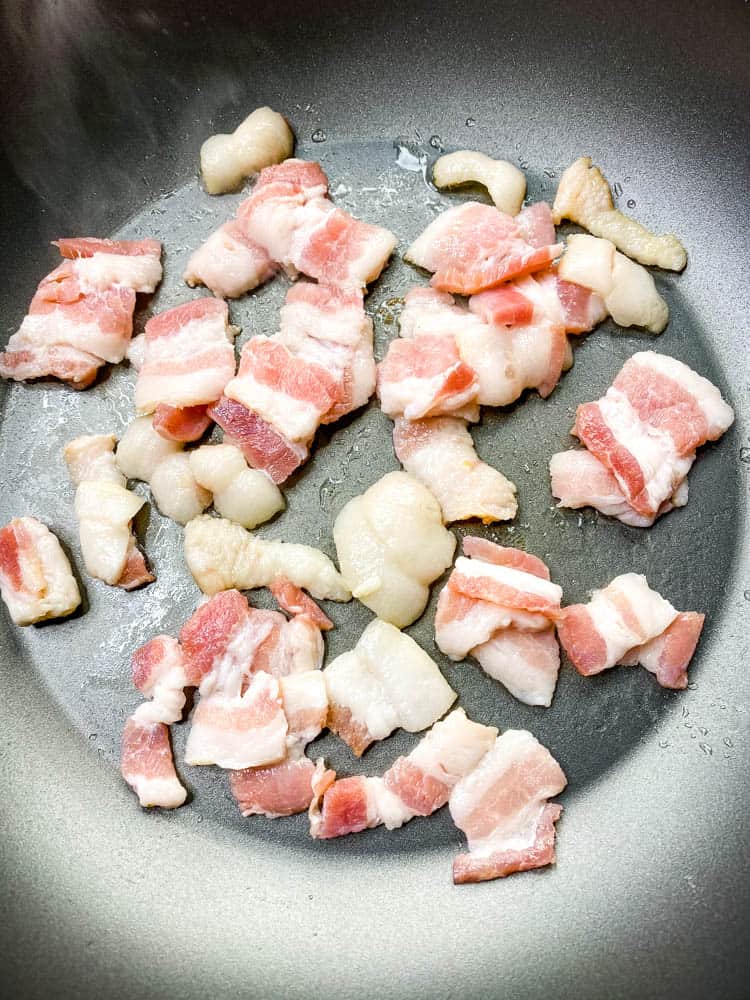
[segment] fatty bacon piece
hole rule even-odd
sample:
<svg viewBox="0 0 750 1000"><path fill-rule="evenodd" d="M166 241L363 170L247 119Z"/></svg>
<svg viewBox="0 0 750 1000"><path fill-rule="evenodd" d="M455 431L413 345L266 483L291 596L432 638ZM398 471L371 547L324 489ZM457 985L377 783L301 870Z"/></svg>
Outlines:
<svg viewBox="0 0 750 1000"><path fill-rule="evenodd" d="M137 293L152 293L162 277L161 245L157 240L121 241L78 238L58 240L56 244L65 260L41 281L20 327L10 338L5 353L0 354L0 376L17 380L51 377L66 381L75 388L86 388L94 381L100 367L106 363L116 364L123 360L132 335L132 321Z"/></svg>
<svg viewBox="0 0 750 1000"><path fill-rule="evenodd" d="M43 523L30 515L14 519L0 529L0 595L5 603L12 621L19 626L29 625L39 621L64 617L72 613L80 604L80 593L68 559L57 538Z"/></svg>
<svg viewBox="0 0 750 1000"><path fill-rule="evenodd" d="M144 353L135 388L135 407L140 415L154 413L154 429L171 440L192 441L201 436L212 422L205 409L222 397L225 386L236 373L233 341L238 329L229 324L228 308L225 302L209 297L185 303L153 317L146 323Z"/></svg>
<svg viewBox="0 0 750 1000"><path fill-rule="evenodd" d="M409 248L404 256L407 261L433 273L431 284L441 291L471 295L510 280L544 269L563 252L564 245L555 243L552 228L552 244L538 246L528 240L527 219L507 215L494 207L474 202L466 202L444 212L434 220Z"/></svg>
<svg viewBox="0 0 750 1000"><path fill-rule="evenodd" d="M126 488L126 479L117 466L115 459L115 439L113 435L89 435L74 439L65 446L64 455L72 483L76 487L75 510L79 526L79 538L85 566L90 575L110 585L132 590L151 582L156 578L149 570L143 554L138 547L132 525L133 519L146 501Z"/></svg>
<svg viewBox="0 0 750 1000"><path fill-rule="evenodd" d="M555 860L555 824L563 808L547 801L565 788L567 780L557 761L528 731L508 730L502 734L474 769L457 783L450 794L449 807L454 823L467 836L469 852L456 857L453 864L453 881L457 884L485 881L552 864Z"/></svg>
<svg viewBox="0 0 750 1000"><path fill-rule="evenodd" d="M554 624L560 614L561 588L550 582L549 570L541 560L519 549L502 547L481 538L466 536L462 542L466 556L457 559L454 569L439 597L435 621L435 635L438 648L456 662L468 656L474 657L488 675L501 682L512 695L527 704L549 706L553 697L560 665L559 649L555 639Z"/></svg>
<svg viewBox="0 0 750 1000"><path fill-rule="evenodd" d="M687 668L700 638L705 616L694 612L678 612L667 600L649 587L645 576L631 573L616 577L605 589L594 591L588 604L571 605L563 610L557 626L559 639L571 662L582 675L589 676L618 665L641 665L656 676L658 683L665 688L684 689L688 685Z"/></svg>
<svg viewBox="0 0 750 1000"><path fill-rule="evenodd" d="M224 429L225 439L239 447L250 465L266 472L278 485L306 460L314 434L321 423L329 423L365 404L376 386L372 323L365 313L360 291L344 291L333 286L299 282L289 290L280 318L280 332L271 337L255 337L243 347L238 374L226 386L224 396L208 413Z"/></svg>
<svg viewBox="0 0 750 1000"><path fill-rule="evenodd" d="M397 419L394 426L393 439L396 456L407 471L425 485L440 503L445 524L479 517L486 525L495 521L512 519L517 514L516 487L503 474L477 457L472 438L465 421L454 417L435 417L416 421Z"/></svg>
<svg viewBox="0 0 750 1000"><path fill-rule="evenodd" d="M443 525L443 516L437 500L417 479L404 472L392 472L383 477L363 494L350 500L339 513L334 525L333 534L342 575L353 595L385 621L403 629L422 614L428 602L430 585L450 564L455 547L455 538Z"/></svg>
<svg viewBox="0 0 750 1000"><path fill-rule="evenodd" d="M210 237L191 257L185 275L188 284L204 283L217 295L236 296L255 287L272 275L279 264L291 278L304 274L321 282L345 289L362 290L379 276L397 242L395 236L385 229L359 221L333 204L328 197L328 180L318 163L289 159L262 170L250 196L239 207L235 218Z"/></svg>
<svg viewBox="0 0 750 1000"><path fill-rule="evenodd" d="M636 353L627 361L602 399L578 407L572 432L614 476L627 502L637 514L647 518L656 516L675 495L694 461L696 449L708 441L718 440L733 422L734 413L713 384L676 359L649 351Z"/></svg>
<svg viewBox="0 0 750 1000"><path fill-rule="evenodd" d="M456 709L442 721L435 724L407 757L399 757L382 777L355 776L331 781L331 772L316 774L315 796L310 806L310 831L313 838L328 839L383 825L390 830L398 828L415 817L430 815L447 803L452 789L464 777L473 770L492 746L498 733L497 728L481 725L468 719L463 709Z"/></svg>
<svg viewBox="0 0 750 1000"><path fill-rule="evenodd" d="M388 623L376 619L365 629L353 650L339 656L323 671L330 705L328 727L348 743L356 756L360 756L372 742L386 738L395 729L400 727L410 732L418 732L428 727L446 712L456 697L434 662L415 641Z"/></svg>

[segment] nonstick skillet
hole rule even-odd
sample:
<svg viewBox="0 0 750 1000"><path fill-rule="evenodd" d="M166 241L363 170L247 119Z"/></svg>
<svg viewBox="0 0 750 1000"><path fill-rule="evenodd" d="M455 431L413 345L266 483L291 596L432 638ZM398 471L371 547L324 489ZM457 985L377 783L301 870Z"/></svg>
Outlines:
<svg viewBox="0 0 750 1000"><path fill-rule="evenodd" d="M505 411L487 413L475 435L480 452L519 485L520 513L513 526L478 531L544 556L570 603L625 570L640 571L679 608L706 610L709 620L684 693L665 692L642 670L619 670L585 681L565 665L551 710L523 707L471 664L451 665L434 649L431 608L409 631L438 660L472 718L504 727L528 727L550 748L568 773L556 868L473 887L453 887L449 867L461 840L445 812L390 833L381 829L333 843L312 843L303 816L277 822L239 817L221 772L183 769L193 801L173 814L142 814L117 772L119 733L136 700L127 666L132 649L157 631L175 631L200 597L182 562L181 529L154 513L139 527L158 574L158 583L130 596L85 579L86 612L64 623L22 630L0 621L3 695L0 728L3 995L15 997L416 997L739 998L748 996L748 659L747 478L750 467L748 416L748 12L746 4L540 3L285 4L43 3L3 3L2 340L16 328L38 280L55 261L48 241L62 234L156 236L167 246L165 283L136 321L194 295L179 280L186 255L232 210L239 196L212 198L201 191L196 173L199 144L264 102L290 116L300 155L321 160L337 203L400 234L402 249L440 209L477 191L444 197L429 186L429 164L442 149L474 148L517 161L527 173L530 196L551 199L561 170L579 155L592 154L615 186L620 206L657 230L678 232L690 251L687 272L655 278L673 317L659 341L606 324L576 347L574 367L546 402L531 393ZM600 396L628 355L653 345L713 379L737 410L737 423L719 444L704 449L690 477L690 504L642 532L586 512L554 510L545 468L550 454L566 446L575 405ZM61 445L79 433L122 430L131 416L132 373L124 366L84 394L54 384L0 386L0 519L33 512L52 526L81 565ZM288 510L260 533L332 549L331 524L342 504L395 466L389 423L373 405L327 432L288 491ZM379 358L394 332L400 296L423 279L397 257L368 299ZM330 736L315 745L344 773L377 773L417 739L399 733L357 761ZM230 307L245 336L273 332L285 285L278 280ZM329 657L352 645L370 616L357 604L326 606L337 626L328 641ZM185 736L175 727L178 762Z"/></svg>

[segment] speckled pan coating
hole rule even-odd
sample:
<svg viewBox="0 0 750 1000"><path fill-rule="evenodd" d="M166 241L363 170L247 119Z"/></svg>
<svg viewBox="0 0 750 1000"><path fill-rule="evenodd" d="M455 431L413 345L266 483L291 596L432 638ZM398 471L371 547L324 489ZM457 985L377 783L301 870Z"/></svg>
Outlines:
<svg viewBox="0 0 750 1000"><path fill-rule="evenodd" d="M449 864L461 841L445 812L391 834L381 829L334 843L308 841L303 817L276 822L238 817L224 774L181 767L195 800L172 815L143 814L118 777L116 761L121 723L138 701L127 676L130 650L157 630L175 631L199 596L181 561L181 529L153 512L139 525L160 579L131 596L85 579L86 613L58 625L20 631L0 617L0 739L3 995L22 998L374 997L633 998L740 998L748 984L747 913L748 616L750 592L745 533L750 444L748 436L747 11L740 2L705 5L556 3L359 5L355 4L4 4L2 209L6 242L0 291L1 338L15 330L36 283L56 259L45 243L59 234L157 235L167 242L166 279L152 306L163 309L193 295L179 281L186 256L237 202L202 194L195 179L199 146L208 134L231 129L252 108L265 102L291 116L303 155L320 158L340 204L399 233L403 248L451 198L396 164L396 141L410 148L400 161L414 166L445 149L471 147L521 163L533 196L551 197L561 170L578 155L592 154L618 189L620 206L659 231L675 230L686 242L691 260L684 276L657 275L673 319L655 347L688 362L717 383L736 407L739 421L718 445L705 448L690 477L691 503L644 533L586 513L553 511L546 469L548 456L566 445L575 404L600 396L624 360L653 341L606 325L578 347L575 366L545 403L534 394L509 410L487 415L475 435L479 451L519 485L521 509L514 527L486 534L544 557L571 602L623 571L640 571L679 608L707 610L708 622L685 694L663 692L643 670L616 671L585 681L566 666L551 710L525 708L471 665L451 666L433 647L431 609L410 631L438 660L471 717L483 722L531 728L569 773L556 869L473 887L452 887ZM53 385L0 387L0 520L31 512L48 521L81 566L61 445L79 433L122 430L130 415L133 374L124 367L83 396ZM313 460L287 490L288 509L261 534L317 544L333 556L330 526L342 504L395 466L388 421L372 406L326 432ZM369 297L379 357L395 329L396 299L422 277L396 262ZM418 738L398 734L357 761L330 736L315 744L345 773L380 771ZM244 334L273 332L284 288L280 280L231 308ZM362 606L330 605L329 657L352 644L370 617ZM175 727L179 760L186 727Z"/></svg>

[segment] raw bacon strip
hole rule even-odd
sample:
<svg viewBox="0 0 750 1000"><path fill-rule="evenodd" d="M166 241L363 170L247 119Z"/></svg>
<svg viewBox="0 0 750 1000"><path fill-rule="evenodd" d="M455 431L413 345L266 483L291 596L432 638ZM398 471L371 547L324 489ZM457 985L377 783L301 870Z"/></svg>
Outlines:
<svg viewBox="0 0 750 1000"><path fill-rule="evenodd" d="M649 587L645 577L632 573L618 576L605 588L594 592L588 605L573 605L564 609L557 627L560 641L574 666L584 676L595 674L619 664L634 665L640 663L656 675L661 686L683 688L687 686L687 666L694 652L703 624L704 616L693 612L680 614L670 603Z"/></svg>
<svg viewBox="0 0 750 1000"><path fill-rule="evenodd" d="M0 594L14 623L23 626L44 620L64 617L72 613L80 604L80 593L69 562L56 536L43 524L34 517L26 516L12 520L0 530Z"/></svg>
<svg viewBox="0 0 750 1000"><path fill-rule="evenodd" d="M260 285L273 276L277 268L265 249L249 238L242 224L233 219L218 228L190 257L182 279L191 287L201 284L209 288L215 296L222 298L236 298Z"/></svg>
<svg viewBox="0 0 750 1000"><path fill-rule="evenodd" d="M449 417L436 417L418 421L396 420L393 437L396 456L407 471L424 483L440 503L445 523L479 517L486 524L495 521L512 519L517 512L516 487L498 471L479 459L465 421Z"/></svg>
<svg viewBox="0 0 750 1000"><path fill-rule="evenodd" d="M497 732L496 728L480 725L469 720L462 709L456 709L441 722L436 723L408 756L398 758L382 777L351 777L332 782L328 776L322 776L316 783L316 796L310 808L310 833L314 838L329 839L384 824L389 830L397 828L417 816L427 816L446 804L452 789L458 781L472 770L493 745Z"/></svg>
<svg viewBox="0 0 750 1000"><path fill-rule="evenodd" d="M99 358L70 346L62 345L46 346L23 344L18 341L8 344L9 350L0 355L0 377L22 381L46 377L52 377L66 382L74 389L84 389L91 385L96 378L103 361Z"/></svg>
<svg viewBox="0 0 750 1000"><path fill-rule="evenodd" d="M509 280L544 269L563 251L563 243L535 248L525 240L518 221L493 207L473 202L468 202L448 210L432 222L404 255L407 261L434 273L431 284L440 290L467 295L471 295Z"/></svg>
<svg viewBox="0 0 750 1000"><path fill-rule="evenodd" d="M653 352L640 352L628 360L601 401L579 405L573 432L615 477L629 505L639 514L647 518L657 514L661 507L677 490L692 464L695 449L709 440L717 440L733 422L734 412L723 400L717 388L679 361Z"/></svg>
<svg viewBox="0 0 750 1000"><path fill-rule="evenodd" d="M525 631L542 631L550 628L550 620L544 614L528 612L465 596L451 588L450 583L440 592L435 620L435 633L437 645L447 656L456 661L462 660L475 648L487 642L500 630L514 626Z"/></svg>
<svg viewBox="0 0 750 1000"><path fill-rule="evenodd" d="M462 549L465 556L500 566L504 566L520 570L547 581L551 579L549 569L543 561L534 555L516 548L501 546L486 539L475 536L465 536L462 541Z"/></svg>
<svg viewBox="0 0 750 1000"><path fill-rule="evenodd" d="M398 241L394 234L384 228L359 221L339 208L333 208L312 226L302 224L293 241L289 261L297 270L320 281L338 285L345 288L364 288L378 277L385 266Z"/></svg>
<svg viewBox="0 0 750 1000"><path fill-rule="evenodd" d="M135 408L140 414L153 412L161 403L176 407L191 407L213 403L220 397L235 371L234 349L232 343L234 328L229 325L227 303L216 299L204 298L188 302L153 317L146 324L144 361L139 371L135 392Z"/></svg>
<svg viewBox="0 0 750 1000"><path fill-rule="evenodd" d="M468 412L474 419L478 419L477 398L479 386L474 370L462 361L454 337L441 335L424 335L413 339L399 339L391 342L385 358L378 367L378 394L383 411L393 417L402 415L411 420L444 414L461 414Z"/></svg>
<svg viewBox="0 0 750 1000"><path fill-rule="evenodd" d="M310 450L305 446L288 440L268 422L242 404L223 396L207 413L224 431L225 439L239 448L250 466L265 471L276 484L282 484L307 458Z"/></svg>
<svg viewBox="0 0 750 1000"><path fill-rule="evenodd" d="M356 755L360 756L373 741L383 739L399 726L410 732L418 732L433 723L445 713L456 697L433 661L411 638L389 624L376 619L365 629L354 650L337 657L324 671L330 704L329 727L348 743Z"/></svg>
<svg viewBox="0 0 750 1000"><path fill-rule="evenodd" d="M313 798L313 780L316 774L316 764L306 757L288 760L270 767L235 770L230 773L230 788L243 816L262 815L272 818L284 817L300 813L308 809ZM324 772L330 776L335 772Z"/></svg>
<svg viewBox="0 0 750 1000"><path fill-rule="evenodd" d="M548 799L560 793L567 783L564 773L550 753L528 731L508 730L497 738L494 745L471 772L457 783L450 795L449 808L454 822L467 836L469 852L456 858L453 865L453 879L456 884L492 879L554 863L555 823L561 812L561 806L548 804Z"/></svg>
<svg viewBox="0 0 750 1000"><path fill-rule="evenodd" d="M127 720L122 740L121 763L121 772L126 782L136 793L142 807L176 808L183 804L186 798L186 792L175 771L170 742L168 726L162 723L142 722L132 716Z"/></svg>
<svg viewBox="0 0 750 1000"><path fill-rule="evenodd" d="M562 591L559 586L530 573L504 565L492 564L459 556L450 579L451 588L468 597L487 601L506 607L541 613L553 619L559 615Z"/></svg>
<svg viewBox="0 0 750 1000"><path fill-rule="evenodd" d="M677 507L684 506L688 499L688 479L683 479L671 497L661 505L656 514L649 516L641 515L628 503L620 486L612 473L592 454L585 450L570 450L553 455L549 463L552 494L559 500L558 507L578 509L589 506L630 526L637 527L650 527L658 517Z"/></svg>
<svg viewBox="0 0 750 1000"><path fill-rule="evenodd" d="M160 404L155 408L152 424L154 430L166 439L184 443L199 440L213 423L207 412L207 406L203 404L187 407L177 407L166 404Z"/></svg>
<svg viewBox="0 0 750 1000"><path fill-rule="evenodd" d="M203 515L190 522L185 529L185 556L189 569L204 593L211 594L234 587L244 590L267 586L281 574L308 591L314 598L347 601L352 595L331 560L320 551L309 546L278 541L267 541L256 537L239 526L222 519Z"/></svg>
<svg viewBox="0 0 750 1000"><path fill-rule="evenodd" d="M549 707L556 687L560 664L560 653L553 627L535 632L511 626L497 631L490 640L473 648L470 653L489 676L499 681L515 697L526 704Z"/></svg>

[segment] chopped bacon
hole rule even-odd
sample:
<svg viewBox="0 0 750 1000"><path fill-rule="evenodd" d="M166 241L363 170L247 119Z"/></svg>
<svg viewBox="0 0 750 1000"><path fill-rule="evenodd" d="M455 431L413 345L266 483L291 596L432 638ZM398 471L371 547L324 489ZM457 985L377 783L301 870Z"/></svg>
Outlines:
<svg viewBox="0 0 750 1000"><path fill-rule="evenodd" d="M407 261L434 273L431 284L440 290L467 295L471 295L515 278L544 269L563 251L563 243L536 247L525 240L519 221L493 207L473 202L467 202L448 210L432 222L405 254Z"/></svg>
<svg viewBox="0 0 750 1000"><path fill-rule="evenodd" d="M496 739L494 745L474 769L457 783L450 795L449 808L454 822L467 836L469 852L456 858L453 867L454 883L479 882L554 863L554 825L561 812L561 807L548 804L548 799L560 793L567 783L563 771L549 752L528 731L508 730Z"/></svg>
<svg viewBox="0 0 750 1000"><path fill-rule="evenodd" d="M329 727L347 741L358 757L373 741L383 739L399 726L413 733L424 729L443 715L457 697L444 679L436 665L414 640L387 623L376 619L365 629L354 650L337 657L324 671L330 704Z"/></svg>
<svg viewBox="0 0 750 1000"><path fill-rule="evenodd" d="M313 779L317 766L305 756L295 760L288 760L270 767L233 770L230 774L231 791L238 804L241 814L246 817L259 814L272 818L290 816L307 810L313 798Z"/></svg>
<svg viewBox="0 0 750 1000"><path fill-rule="evenodd" d="M451 588L465 596L498 604L505 607L540 613L552 618L559 614L562 591L559 586L534 574L510 566L459 557L450 579Z"/></svg>
<svg viewBox="0 0 750 1000"><path fill-rule="evenodd" d="M220 227L190 256L183 278L191 287L201 284L210 289L215 296L222 298L237 298L268 280L277 271L277 266L271 259L266 250L249 238L243 225L234 218Z"/></svg>
<svg viewBox="0 0 750 1000"><path fill-rule="evenodd" d="M408 756L398 758L382 777L351 777L332 782L324 779L317 782L310 812L310 831L314 838L327 839L353 833L382 824L393 830L417 816L428 816L447 803L452 787L475 767L492 746L497 735L497 729L471 722L462 709L456 709L441 722L436 723Z"/></svg>
<svg viewBox="0 0 750 1000"><path fill-rule="evenodd" d="M44 620L64 617L72 613L80 604L80 594L67 557L55 535L35 517L25 516L12 520L0 530L0 594L14 623L18 625L27 625Z"/></svg>
<svg viewBox="0 0 750 1000"><path fill-rule="evenodd" d="M160 242L154 239L132 240L115 240L85 237L78 238L63 238L53 241L53 245L57 246L62 256L69 259L82 258L90 258L100 253L129 256L149 256L159 259L163 250Z"/></svg>
<svg viewBox="0 0 750 1000"><path fill-rule="evenodd" d="M515 219L523 239L531 246L539 249L555 244L556 234L550 207L546 202L537 202L525 207L516 215Z"/></svg>
<svg viewBox="0 0 750 1000"><path fill-rule="evenodd" d="M487 674L500 682L515 697L526 704L549 707L556 686L560 665L560 652L553 628L535 631L510 626L496 631L490 640L473 648L471 654Z"/></svg>
<svg viewBox="0 0 750 1000"><path fill-rule="evenodd" d="M309 452L307 447L288 440L268 422L242 404L224 396L207 410L208 414L224 431L226 440L236 445L242 452L249 465L266 472L276 484L282 483L307 459Z"/></svg>
<svg viewBox="0 0 750 1000"><path fill-rule="evenodd" d="M153 412L161 403L175 407L192 407L214 403L220 396L236 370L227 303L213 298L204 298L190 301L151 318L146 324L144 361L138 373L135 392L135 405L139 413Z"/></svg>
<svg viewBox="0 0 750 1000"><path fill-rule="evenodd" d="M325 214L321 223L316 224L301 242L300 250L294 252L294 243L299 237L297 233L289 259L297 270L320 281L352 288L363 288L379 276L397 243L397 238L386 229L359 221L340 209L334 208Z"/></svg>
<svg viewBox="0 0 750 1000"><path fill-rule="evenodd" d="M451 417L436 417L415 421L396 419L393 436L395 454L406 470L424 483L440 503L445 523L479 517L484 523L512 519L517 511L516 488L502 473L480 460L476 453L471 435L464 420Z"/></svg>
<svg viewBox="0 0 750 1000"><path fill-rule="evenodd" d="M444 414L461 415L468 412L474 419L478 419L477 398L479 386L474 370L462 361L454 337L442 335L424 335L413 339L398 339L391 342L385 358L378 367L378 394L383 411L391 416L403 416L411 420Z"/></svg>
<svg viewBox="0 0 750 1000"><path fill-rule="evenodd" d="M534 303L520 292L513 283L508 283L472 296L469 301L469 309L485 323L497 326L508 326L525 325L531 322L534 312Z"/></svg>
<svg viewBox="0 0 750 1000"><path fill-rule="evenodd" d="M695 449L709 440L717 440L733 422L734 412L722 398L718 389L680 361L648 351L630 357L602 400L578 406L573 432L614 476L627 502L637 514L647 518L656 516L678 489L693 462Z"/></svg>
<svg viewBox="0 0 750 1000"><path fill-rule="evenodd" d="M192 442L200 439L212 424L212 420L207 411L207 406L203 404L186 407L177 407L166 404L160 404L155 408L152 426L161 436L169 440L181 442Z"/></svg>
<svg viewBox="0 0 750 1000"><path fill-rule="evenodd" d="M605 588L594 592L588 605L572 605L564 609L557 626L559 639L573 665L585 677L618 665L642 665L656 676L663 687L682 688L687 687L687 667L696 647L703 626L704 616L693 612L680 614L671 604L648 586L645 576L629 573L617 577Z"/></svg>
<svg viewBox="0 0 750 1000"><path fill-rule="evenodd" d="M520 549L501 546L486 539L476 536L465 536L462 541L462 549L465 556L471 558L475 558L488 563L517 569L548 581L551 579L549 569L543 561L537 557Z"/></svg>
<svg viewBox="0 0 750 1000"><path fill-rule="evenodd" d="M136 793L142 807L176 808L183 804L186 798L186 792L176 774L169 737L169 727L162 723L141 722L132 716L127 720L122 740L121 771L123 777Z"/></svg>
<svg viewBox="0 0 750 1000"><path fill-rule="evenodd" d="M334 625L331 621L314 601L300 588L283 576L279 576L270 583L270 589L280 607L289 614L294 616L305 615L319 628L324 631L332 629Z"/></svg>

